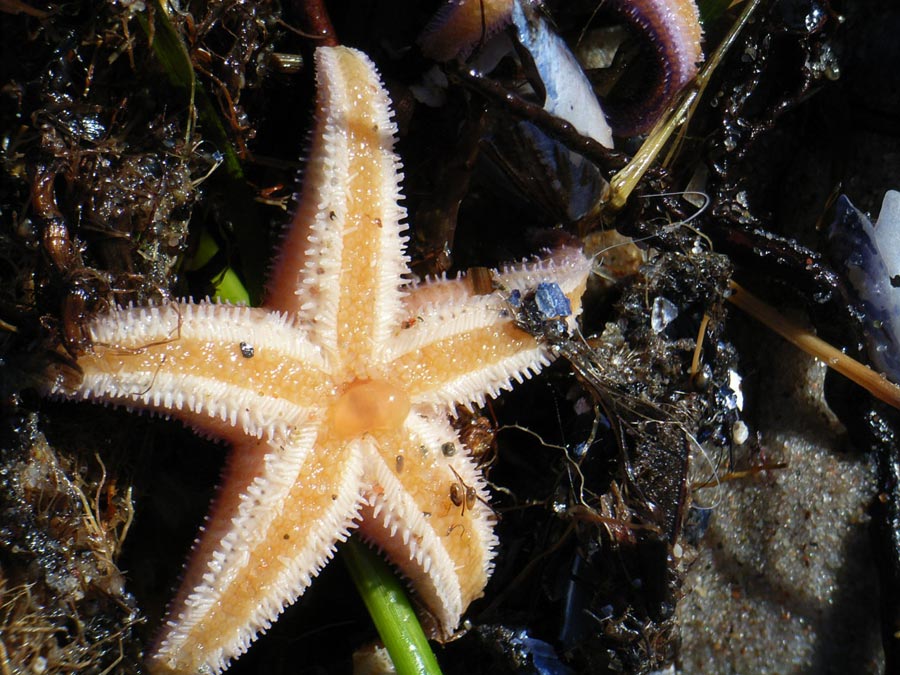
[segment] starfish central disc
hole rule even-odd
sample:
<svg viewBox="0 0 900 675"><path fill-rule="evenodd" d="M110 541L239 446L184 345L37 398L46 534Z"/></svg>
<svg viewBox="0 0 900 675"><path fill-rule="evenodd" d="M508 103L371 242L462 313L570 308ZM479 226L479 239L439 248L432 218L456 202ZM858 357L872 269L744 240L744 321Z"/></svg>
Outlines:
<svg viewBox="0 0 900 675"><path fill-rule="evenodd" d="M338 437L347 438L377 430L392 430L400 428L409 413L411 404L408 396L405 391L387 382L380 380L356 380L338 398L332 405L331 413L334 432Z"/></svg>

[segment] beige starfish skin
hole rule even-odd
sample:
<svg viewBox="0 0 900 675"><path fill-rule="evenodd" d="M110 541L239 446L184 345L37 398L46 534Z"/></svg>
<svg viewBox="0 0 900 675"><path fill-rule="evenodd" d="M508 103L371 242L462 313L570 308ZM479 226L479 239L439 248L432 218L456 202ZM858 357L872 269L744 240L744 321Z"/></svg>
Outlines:
<svg viewBox="0 0 900 675"><path fill-rule="evenodd" d="M263 308L186 301L151 307L113 309L88 324L94 347L77 360L83 376L52 372L51 394L161 412L233 445L221 489L198 539L166 621L148 660L154 672L220 673L302 593L354 526L401 570L430 613L430 628L438 638L452 634L468 604L480 596L490 574L496 541L484 481L447 418L457 407L480 404L550 362L546 350L512 324L501 292L479 296L465 277L409 284L399 181L389 100L368 57L348 48L321 48L315 53L318 78L317 123L299 208L286 235ZM499 289L527 289L544 280L558 283L578 311L591 261L569 248L544 261L492 273Z"/></svg>

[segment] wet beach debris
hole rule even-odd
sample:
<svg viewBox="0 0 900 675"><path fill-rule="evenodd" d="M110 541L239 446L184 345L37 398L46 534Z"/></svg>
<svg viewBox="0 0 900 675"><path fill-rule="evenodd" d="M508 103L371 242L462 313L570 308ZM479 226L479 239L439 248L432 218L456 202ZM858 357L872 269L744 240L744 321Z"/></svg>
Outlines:
<svg viewBox="0 0 900 675"><path fill-rule="evenodd" d="M134 515L131 488L106 471L100 456L79 458L57 453L40 430L36 415L22 415L4 421L0 438L0 569L0 623L3 632L0 665L5 673L60 673L80 671L138 673L141 649L136 628L144 621L116 563Z"/></svg>
<svg viewBox="0 0 900 675"><path fill-rule="evenodd" d="M669 252L653 254L641 270L620 284L621 295L600 334L587 337L569 329L563 319L567 308L554 302L553 288L535 288L507 299L517 323L568 362L578 379L565 399L578 413L566 423L579 431L563 447L544 441L546 447L563 453L545 525L534 528L554 545L534 545L535 555L512 588L554 568L565 580L551 594L558 639L578 672L612 667L635 673L662 666L673 658L676 641L672 612L679 599L682 570L679 565L683 526L693 498L687 481L689 464L704 452L727 455L735 441L733 430L740 421L739 385L735 384L736 353L724 338L723 305L731 270L726 258L713 254L680 255ZM703 377L690 382L694 360ZM516 517L505 510L502 495L499 510L506 519ZM660 317L660 305L679 309Z"/></svg>

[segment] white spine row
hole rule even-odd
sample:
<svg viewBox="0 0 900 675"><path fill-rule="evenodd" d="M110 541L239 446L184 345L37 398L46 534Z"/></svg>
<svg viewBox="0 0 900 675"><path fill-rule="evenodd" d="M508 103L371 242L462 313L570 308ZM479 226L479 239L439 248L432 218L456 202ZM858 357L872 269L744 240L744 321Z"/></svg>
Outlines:
<svg viewBox="0 0 900 675"><path fill-rule="evenodd" d="M367 472L372 483L380 486L382 491L368 491L367 498L372 514L369 526L382 528L393 540L400 531L400 540L405 541L409 551L409 563L414 563L420 574L398 561L408 575L417 578L416 589L443 626L451 630L457 626L463 610L460 583L455 568L455 564L431 526L423 516L421 507L410 496L379 454L374 450L367 458Z"/></svg>
<svg viewBox="0 0 900 675"><path fill-rule="evenodd" d="M295 318L280 312L251 307L206 301L194 303L190 299L161 305L119 308L97 317L89 325L91 339L97 346L136 350L154 344L183 337L200 341L245 343L258 346L263 343L271 350L308 365L310 369L321 370L326 368L320 350L310 341L305 331Z"/></svg>
<svg viewBox="0 0 900 675"><path fill-rule="evenodd" d="M318 343L334 354L337 350L336 338L343 245L342 236L347 219L346 185L349 173L349 150L343 128L343 120L337 119L328 111L336 108L334 103L325 108L321 106L318 113L322 120L322 143L333 150L319 154L322 158L321 174L324 182L318 195L319 201L308 236L309 247L305 251L303 268L296 292L299 302L301 316L304 322L315 327ZM325 87L329 77L320 76L321 99L342 92L341 86Z"/></svg>
<svg viewBox="0 0 900 675"><path fill-rule="evenodd" d="M447 636L458 626L463 610L469 599L464 600L455 562L444 545L441 534L436 532L420 505L413 500L380 454L374 451L367 459L367 472L372 483L381 486L380 492L368 491L371 526L380 526L392 539L399 540L408 551L408 560L418 571L406 569L407 574L416 579L416 589L426 600ZM443 416L424 417L414 414L407 419L407 427L416 444L429 448L428 458L446 468L448 484L456 480L456 474L466 485L475 488L478 499L469 511L467 527L477 543L472 545L475 550L484 551L485 555L481 562L484 579L493 571L493 558L498 541L491 525L491 511L485 504L488 498L485 483L465 453L446 458L439 448L446 443L461 444L458 436Z"/></svg>
<svg viewBox="0 0 900 675"><path fill-rule="evenodd" d="M554 359L543 346L536 346L534 349L520 352L497 363L486 364L481 368L462 375L448 382L442 382L439 389L423 392L412 399L414 404L445 409L449 408L452 414L460 406L472 411L476 407L484 407L488 397L497 398L502 391L507 391L513 388L513 380L520 383L538 373Z"/></svg>
<svg viewBox="0 0 900 675"><path fill-rule="evenodd" d="M398 280L409 276L409 257L404 253L409 237L404 235L408 227L405 221L407 214L405 208L399 205L403 197L400 187L403 179L402 164L394 149L397 128L388 95L375 66L368 57L360 53L370 71L377 95L370 96L368 100L380 135L379 154L381 180L377 181L378 199L383 211L378 229L379 235L377 240L379 277L377 281L373 347L384 348L391 341L395 327L401 319L402 309L402 292L398 286Z"/></svg>
<svg viewBox="0 0 900 675"><path fill-rule="evenodd" d="M224 437L234 438L228 427L240 430L242 435L270 440L287 438L295 428L315 420L316 410L298 406L280 398L261 396L250 390L238 389L214 379L194 376L154 372L132 373L86 373L77 391L64 391L67 396L129 407L150 408L162 415L173 415L190 425L208 429L209 425L196 418L207 418L220 421L219 430Z"/></svg>

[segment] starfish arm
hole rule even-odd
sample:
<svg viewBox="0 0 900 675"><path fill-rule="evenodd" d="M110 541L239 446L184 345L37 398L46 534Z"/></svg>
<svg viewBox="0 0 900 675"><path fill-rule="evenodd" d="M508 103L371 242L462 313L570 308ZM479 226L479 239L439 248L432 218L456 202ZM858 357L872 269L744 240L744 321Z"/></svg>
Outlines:
<svg viewBox="0 0 900 675"><path fill-rule="evenodd" d="M329 387L320 352L308 342L288 317L258 309L208 303L179 302L153 307L117 309L96 318L88 326L93 349L79 358L80 378L73 377L73 372L57 368L50 376L49 393L77 399L91 400L156 411L177 417L208 434L235 440L246 436L267 437L288 433L294 423L309 416Z"/></svg>
<svg viewBox="0 0 900 675"><path fill-rule="evenodd" d="M487 295L476 295L471 284L464 276L453 280L436 280L425 283L411 291L404 301L408 317L396 337L388 357L390 374L406 392L413 403L441 406L484 404L486 395L493 396L537 372L551 361L551 354L530 335L516 327L508 300L511 291L532 289L542 282L556 282L569 299L573 312L568 318L571 329L581 307L580 302L592 262L576 249L563 249L557 255L539 262L512 267L493 273L495 287L503 290Z"/></svg>
<svg viewBox="0 0 900 675"><path fill-rule="evenodd" d="M336 541L345 540L361 505L360 489L363 460L356 443L323 448L316 444L316 428L311 426L299 431L288 441L248 441L234 446L222 488L188 563L180 590L170 606L169 615L149 659L153 673L219 673L226 669L232 659L245 652L260 633L264 633L286 607L299 597L334 553Z"/></svg>
<svg viewBox="0 0 900 675"><path fill-rule="evenodd" d="M424 54L428 57L440 61L448 61L458 56L464 58L481 42L485 41L508 24L512 6L512 0L448 0L435 15L426 27L418 40Z"/></svg>
<svg viewBox="0 0 900 675"><path fill-rule="evenodd" d="M332 354L342 353L342 364L353 372L365 370L365 363L388 341L401 312L400 280L408 273L408 258L403 254L405 209L398 205L400 197L400 161L393 151L395 130L389 100L372 62L363 54L350 48L320 48L316 52L318 95L314 141L297 210L287 234L269 288L266 306L298 313L313 326L314 341Z"/></svg>
<svg viewBox="0 0 900 675"><path fill-rule="evenodd" d="M423 415L412 413L401 430L376 434L373 442L365 447L366 503L361 514L360 531L364 538L378 546L405 575L430 614L431 621L425 623L436 637L449 638L457 627L462 614L471 602L481 596L493 567L493 554L498 541L493 532L494 514L487 505L488 494L483 479L445 416Z"/></svg>

